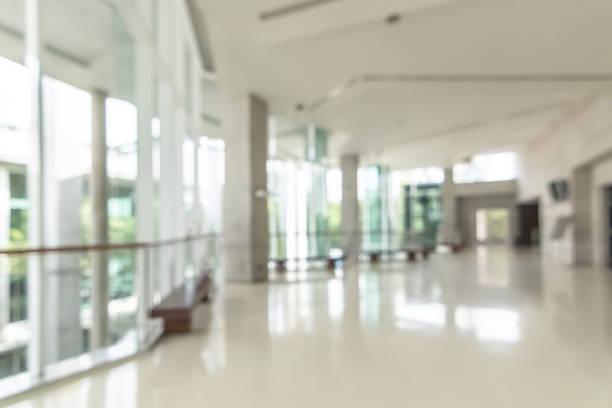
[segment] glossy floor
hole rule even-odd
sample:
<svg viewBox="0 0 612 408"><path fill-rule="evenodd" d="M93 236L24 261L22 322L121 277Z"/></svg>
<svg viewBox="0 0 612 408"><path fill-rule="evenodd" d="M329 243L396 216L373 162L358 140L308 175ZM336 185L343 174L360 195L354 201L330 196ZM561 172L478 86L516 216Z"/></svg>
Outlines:
<svg viewBox="0 0 612 408"><path fill-rule="evenodd" d="M542 264L537 253L485 247L455 255L436 255L425 263L414 264L396 263L347 269L339 278L251 286L234 284L221 290L212 306L203 306L198 312L199 330L192 335L167 337L151 352L118 366L71 381L46 388L11 402L16 407L328 407L536 407L612 407L612 290L609 270L575 269Z"/></svg>

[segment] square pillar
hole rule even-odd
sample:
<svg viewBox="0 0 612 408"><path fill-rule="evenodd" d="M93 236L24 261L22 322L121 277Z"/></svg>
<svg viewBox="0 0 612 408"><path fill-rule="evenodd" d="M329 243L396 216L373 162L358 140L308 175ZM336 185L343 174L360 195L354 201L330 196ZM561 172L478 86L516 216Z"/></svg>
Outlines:
<svg viewBox="0 0 612 408"><path fill-rule="evenodd" d="M577 266L590 266L593 264L592 225L592 201L593 192L592 167L590 166L574 169L572 177L570 196L572 197L573 210L574 214L574 227L573 231L574 235L574 264Z"/></svg>
<svg viewBox="0 0 612 408"><path fill-rule="evenodd" d="M106 121L106 100L107 94L103 91L95 90L93 94L92 103L93 112L92 163L91 187L93 244L108 244L108 187L107 164ZM109 332L108 305L109 298L108 283L108 254L102 250L92 254L92 284L91 295L92 312L91 345L92 350L106 347L110 340Z"/></svg>
<svg viewBox="0 0 612 408"><path fill-rule="evenodd" d="M11 213L10 202L11 197L10 190L10 175L8 170L4 167L0 167L0 248L4 249L8 246L10 239L10 211ZM0 329L9 322L10 308L10 269L0 267Z"/></svg>
<svg viewBox="0 0 612 408"><path fill-rule="evenodd" d="M178 216L179 211L183 211L182 203L183 199L182 183L182 176L178 169L181 165L179 145L183 145L181 134L175 134L175 102L171 87L166 81L159 81L159 107L161 132L160 137L160 166L159 199L160 212L159 217L159 237L163 240L176 238L180 236L176 220ZM176 286L175 277L178 273L176 248L169 246L158 249L160 268L160 287L161 297L166 295Z"/></svg>
<svg viewBox="0 0 612 408"><path fill-rule="evenodd" d="M441 244L454 246L455 242L456 228L457 223L456 218L456 204L455 187L453 179L453 173L452 166L448 168L445 168L445 178L441 188L442 202L442 220L439 240Z"/></svg>
<svg viewBox="0 0 612 408"><path fill-rule="evenodd" d="M358 173L359 159L357 155L346 155L341 157L342 189L342 201L341 205L342 221L342 246L344 254L348 263L353 263L358 261L360 248L359 213L358 188Z"/></svg>
<svg viewBox="0 0 612 408"><path fill-rule="evenodd" d="M267 176L266 169L268 153L268 108L264 101L254 95L238 95L226 98L224 105L224 129L226 144L226 166L223 223L225 270L227 280L242 282L258 282L267 280L269 239L267 205Z"/></svg>

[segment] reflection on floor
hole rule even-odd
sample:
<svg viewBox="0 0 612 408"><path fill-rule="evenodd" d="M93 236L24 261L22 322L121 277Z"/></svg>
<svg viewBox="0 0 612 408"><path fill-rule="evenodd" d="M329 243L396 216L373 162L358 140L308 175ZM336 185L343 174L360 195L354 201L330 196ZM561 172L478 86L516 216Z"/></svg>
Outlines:
<svg viewBox="0 0 612 408"><path fill-rule="evenodd" d="M294 283L262 285L233 285L221 289L213 306L202 306L198 319L201 329L191 335L165 338L153 352L113 368L96 372L83 378L37 391L11 406L20 407L177 407L200 406L220 407L405 406L422 407L612 407L612 289L609 270L575 269L542 264L537 253L483 247L456 255L434 255L429 261L414 264L394 263L346 268L340 278L310 280Z"/></svg>

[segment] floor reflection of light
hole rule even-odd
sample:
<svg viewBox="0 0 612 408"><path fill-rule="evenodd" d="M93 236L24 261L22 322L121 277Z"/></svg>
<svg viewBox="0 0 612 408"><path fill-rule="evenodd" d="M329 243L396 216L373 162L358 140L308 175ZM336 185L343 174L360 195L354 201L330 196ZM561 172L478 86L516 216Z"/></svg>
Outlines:
<svg viewBox="0 0 612 408"><path fill-rule="evenodd" d="M343 316L344 310L344 286L342 281L335 279L328 281L327 289L328 295L328 314L330 318L335 320L339 319Z"/></svg>
<svg viewBox="0 0 612 408"><path fill-rule="evenodd" d="M477 247L477 263L478 281L481 286L498 287L504 288L510 286L510 264L508 258L497 258L502 255L498 253L489 254L490 248L486 246L481 245Z"/></svg>
<svg viewBox="0 0 612 408"><path fill-rule="evenodd" d="M439 303L428 303L406 302L404 296L396 296L394 302L394 310L396 319L396 324L398 328L414 328L414 324L441 328L446 326L446 306Z"/></svg>
<svg viewBox="0 0 612 408"><path fill-rule="evenodd" d="M513 343L520 341L520 317L518 313L510 310L486 308L472 308L464 306L458 306L455 312L455 326L461 330L474 332L478 340L484 341Z"/></svg>
<svg viewBox="0 0 612 408"><path fill-rule="evenodd" d="M359 302L359 307L360 321L365 323L377 325L381 320L381 305L380 276L372 275L361 275L358 280Z"/></svg>
<svg viewBox="0 0 612 408"><path fill-rule="evenodd" d="M137 407L137 394L136 390L138 389L138 371L135 363L130 363L116 368L110 371L106 379L105 400L107 408L124 407Z"/></svg>
<svg viewBox="0 0 612 408"><path fill-rule="evenodd" d="M213 373L225 367L227 363L227 358L225 336L224 330L217 335L211 336L206 346L202 352L201 355L202 360L208 373Z"/></svg>
<svg viewBox="0 0 612 408"><path fill-rule="evenodd" d="M313 286L309 284L299 284L299 295L298 299L299 305L299 311L300 319L306 333L312 333L314 324L313 317Z"/></svg>
<svg viewBox="0 0 612 408"><path fill-rule="evenodd" d="M297 327L298 315L298 303L300 299L299 289L299 285L290 285L271 289L268 294L268 330L271 335L279 336L287 333L293 330Z"/></svg>

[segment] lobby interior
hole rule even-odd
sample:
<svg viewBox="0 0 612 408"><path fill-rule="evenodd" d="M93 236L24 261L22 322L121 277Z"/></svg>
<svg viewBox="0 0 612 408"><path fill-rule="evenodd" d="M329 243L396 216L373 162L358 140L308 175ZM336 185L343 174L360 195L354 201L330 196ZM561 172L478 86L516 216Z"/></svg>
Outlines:
<svg viewBox="0 0 612 408"><path fill-rule="evenodd" d="M210 405L228 407L334 406L503 407L612 407L612 349L612 57L606 39L612 37L612 4L604 0L393 0L176 0L5 0L0 3L0 407L150 407Z"/></svg>

